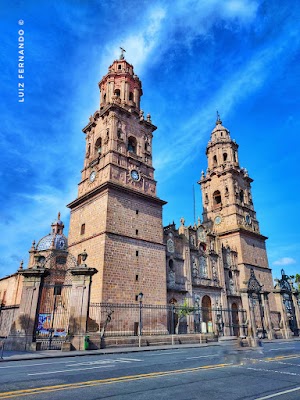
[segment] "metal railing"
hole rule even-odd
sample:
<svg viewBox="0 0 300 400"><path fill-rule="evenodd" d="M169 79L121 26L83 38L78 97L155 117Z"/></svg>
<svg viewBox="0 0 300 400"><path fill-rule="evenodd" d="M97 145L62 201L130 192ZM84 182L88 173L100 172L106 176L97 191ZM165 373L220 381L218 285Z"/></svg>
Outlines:
<svg viewBox="0 0 300 400"><path fill-rule="evenodd" d="M91 303L89 309L89 315L87 329L88 332L99 332L103 336L125 336L158 335L205 333L221 336L224 335L247 336L247 324L246 311L242 309L235 310L218 308L213 308L193 307L169 305L145 305L141 303L131 304Z"/></svg>

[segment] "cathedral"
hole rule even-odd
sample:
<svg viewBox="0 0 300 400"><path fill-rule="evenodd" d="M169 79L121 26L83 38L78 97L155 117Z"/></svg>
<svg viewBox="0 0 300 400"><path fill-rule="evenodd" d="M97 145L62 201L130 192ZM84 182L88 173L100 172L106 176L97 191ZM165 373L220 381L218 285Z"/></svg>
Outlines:
<svg viewBox="0 0 300 400"><path fill-rule="evenodd" d="M260 231L251 192L252 181L246 169L239 167L238 145L224 126L218 114L206 148L207 164L206 171L199 172L204 217L192 226L187 226L183 217L177 229L175 223L162 227L162 212L165 201L157 197L152 156L152 140L156 127L152 122L150 113L145 116L140 106L142 85L132 66L126 61L122 52L118 60L114 61L100 82L100 107L90 118L83 130L86 140L83 165L77 196L68 206L70 210L70 224L68 236L64 234L64 225L59 215L52 224L50 233L31 245L28 267L21 264L17 272L0 280L0 336L8 337L6 347L14 349L69 348L83 349L88 336L90 348L98 348L104 345L123 343L136 344L135 339L148 338L144 343L149 344L156 337L172 337L180 335L188 341L199 337L219 339L237 337L254 342L260 338L287 338L297 334L300 321L299 296L285 272L274 287L271 269L269 268L265 243L266 238Z"/></svg>

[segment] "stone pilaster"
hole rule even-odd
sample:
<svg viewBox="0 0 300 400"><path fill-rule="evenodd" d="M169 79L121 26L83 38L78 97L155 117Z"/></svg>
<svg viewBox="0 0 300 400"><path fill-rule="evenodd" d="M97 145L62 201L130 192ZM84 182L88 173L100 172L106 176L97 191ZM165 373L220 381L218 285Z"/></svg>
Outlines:
<svg viewBox="0 0 300 400"><path fill-rule="evenodd" d="M268 298L269 292L264 292L262 295L262 299L264 311L264 324L267 331L267 335L270 340L274 339L274 331L272 327L271 319L270 314L270 310Z"/></svg>
<svg viewBox="0 0 300 400"><path fill-rule="evenodd" d="M19 313L16 319L12 325L11 331L8 337L5 345L7 350L35 350L35 332L40 294L42 278L48 274L48 270L43 268L34 267L26 270L18 270L19 274L23 275L23 288L21 297Z"/></svg>
<svg viewBox="0 0 300 400"><path fill-rule="evenodd" d="M297 333L295 334L299 335L300 329L300 310L299 306L298 299L300 295L298 291L293 291L292 296L295 313L296 322L297 326Z"/></svg>
<svg viewBox="0 0 300 400"><path fill-rule="evenodd" d="M82 350L83 348L84 337L86 333L87 329L87 322L89 307L90 289L92 277L98 270L94 268L89 268L84 265L81 265L71 270L72 278L72 287L70 301L70 312L69 333L72 338L72 344L76 350Z"/></svg>

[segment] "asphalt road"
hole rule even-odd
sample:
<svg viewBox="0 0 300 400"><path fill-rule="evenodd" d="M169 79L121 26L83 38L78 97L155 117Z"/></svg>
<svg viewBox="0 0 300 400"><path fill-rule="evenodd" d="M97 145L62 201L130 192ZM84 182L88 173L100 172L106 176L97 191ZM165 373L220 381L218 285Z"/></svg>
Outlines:
<svg viewBox="0 0 300 400"><path fill-rule="evenodd" d="M11 398L19 399L24 398L47 400L73 399L94 400L102 399L117 400L162 400L166 399L183 400L202 399L243 400L254 399L261 400L268 399L285 400L300 399L300 342L281 342L265 344L263 348L234 350L231 346L214 346L202 348L191 348L122 354L98 355L79 357L7 362L3 361L0 365L0 399Z"/></svg>

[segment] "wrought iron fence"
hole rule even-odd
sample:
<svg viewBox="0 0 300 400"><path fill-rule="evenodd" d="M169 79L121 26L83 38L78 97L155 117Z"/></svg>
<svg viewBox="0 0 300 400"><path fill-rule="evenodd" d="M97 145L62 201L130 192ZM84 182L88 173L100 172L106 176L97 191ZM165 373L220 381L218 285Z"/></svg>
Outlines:
<svg viewBox="0 0 300 400"><path fill-rule="evenodd" d="M246 311L242 309L233 310L231 309L195 307L168 305L145 305L140 302L136 304L91 303L89 309L89 314L87 332L99 332L101 336L123 336L156 335L206 333L214 334L218 336L226 335L247 336L247 324Z"/></svg>

